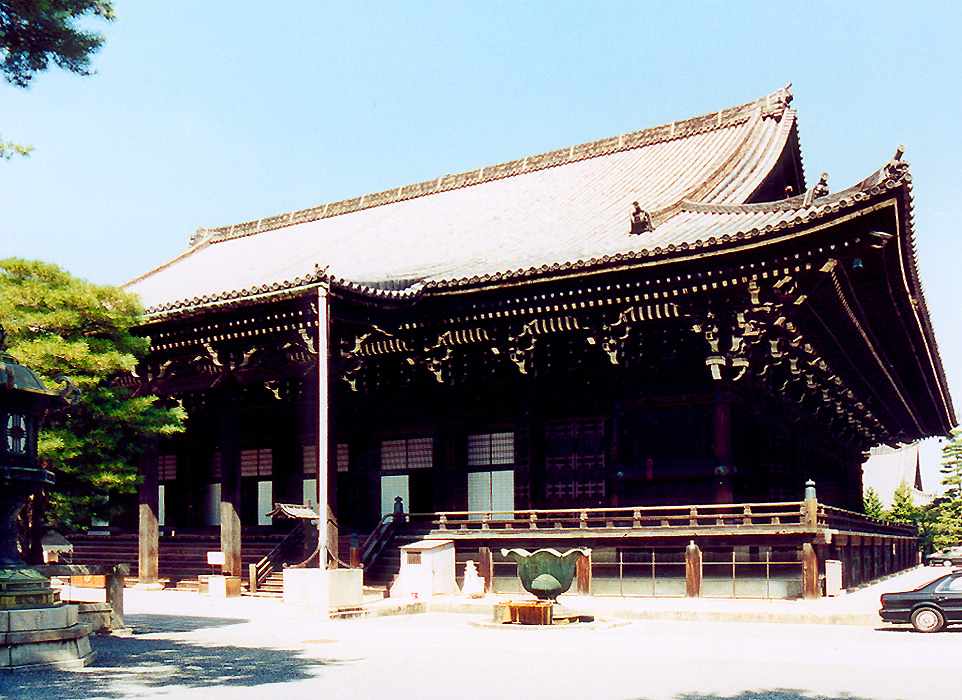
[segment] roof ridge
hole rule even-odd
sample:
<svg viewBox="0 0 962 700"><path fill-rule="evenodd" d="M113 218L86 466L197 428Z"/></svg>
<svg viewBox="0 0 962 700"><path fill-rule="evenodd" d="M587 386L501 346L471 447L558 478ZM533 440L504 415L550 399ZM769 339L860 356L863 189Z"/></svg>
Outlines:
<svg viewBox="0 0 962 700"><path fill-rule="evenodd" d="M324 281L352 291L379 298L396 300L415 297L426 291L445 290L478 284L509 281L528 276L542 276L594 269L610 263L629 265L650 258L669 258L674 255L719 248L729 244L777 234L791 227L803 227L825 217L856 206L882 194L902 187L911 190L911 174L907 162L896 157L858 183L836 193L817 198L803 207L804 194L780 202L736 205L687 202L681 210L696 213L746 213L764 211L766 206L794 203L771 211L797 209L800 215L760 228L751 228L718 237L712 236L678 245L670 244L590 257L574 261L508 269L494 273L437 281L428 281L403 290L375 288L321 271L310 277L298 277L291 280L260 285L245 289L200 296L157 305L144 309L148 319L156 320L182 312L187 309L221 304L258 295L289 293L292 287L314 284Z"/></svg>
<svg viewBox="0 0 962 700"><path fill-rule="evenodd" d="M589 159L690 137L722 128L727 128L747 122L755 112L765 119L781 120L793 98L790 82L783 87L758 99L720 110L610 137L604 138L475 169L347 199L226 226L198 229L189 240L189 250L205 242L216 243L267 231L462 188Z"/></svg>
<svg viewBox="0 0 962 700"><path fill-rule="evenodd" d="M709 203L687 200L681 203L680 210L695 213L716 213L720 214L737 213L773 213L810 208L838 201L859 193L869 191L885 180L900 181L908 175L908 163L894 158L862 180L844 189L819 196L814 192L814 186L795 196L773 201L737 204Z"/></svg>

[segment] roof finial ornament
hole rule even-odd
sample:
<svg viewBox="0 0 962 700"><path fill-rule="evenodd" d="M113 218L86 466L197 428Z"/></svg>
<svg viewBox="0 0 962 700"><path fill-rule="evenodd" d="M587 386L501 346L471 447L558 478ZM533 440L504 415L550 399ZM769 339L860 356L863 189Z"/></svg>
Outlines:
<svg viewBox="0 0 962 700"><path fill-rule="evenodd" d="M631 223L630 234L635 235L639 235L643 233L653 231L653 226L650 214L645 210L640 207L639 202L632 202L633 208L631 215Z"/></svg>
<svg viewBox="0 0 962 700"><path fill-rule="evenodd" d="M828 180L829 176L827 172L823 172L818 182L813 188L813 197L816 198L823 197L829 194Z"/></svg>
<svg viewBox="0 0 962 700"><path fill-rule="evenodd" d="M762 117L775 119L776 122L780 121L785 112L789 107L793 99L793 94L791 90L791 82L783 88L765 98L764 107L762 111Z"/></svg>
<svg viewBox="0 0 962 700"><path fill-rule="evenodd" d="M886 179L897 180L907 173L909 166L908 162L902 159L905 149L904 145L899 145L892 159L886 165L884 169Z"/></svg>

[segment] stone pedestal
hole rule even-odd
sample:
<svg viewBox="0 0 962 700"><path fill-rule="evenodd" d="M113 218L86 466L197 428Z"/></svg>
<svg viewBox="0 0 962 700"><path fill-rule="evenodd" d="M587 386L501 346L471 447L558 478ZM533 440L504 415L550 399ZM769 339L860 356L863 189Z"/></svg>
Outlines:
<svg viewBox="0 0 962 700"><path fill-rule="evenodd" d="M207 578L208 588L207 593L213 597L227 598L239 597L241 593L241 581L240 577L232 576L212 575Z"/></svg>
<svg viewBox="0 0 962 700"><path fill-rule="evenodd" d="M363 604L363 571L359 569L288 568L283 570L284 584L284 603L311 609L315 613L325 616L340 609L357 608Z"/></svg>
<svg viewBox="0 0 962 700"><path fill-rule="evenodd" d="M77 668L85 666L94 659L89 640L90 629L87 624L79 623L77 606L68 605L49 607L0 610L0 670L31 668Z"/></svg>

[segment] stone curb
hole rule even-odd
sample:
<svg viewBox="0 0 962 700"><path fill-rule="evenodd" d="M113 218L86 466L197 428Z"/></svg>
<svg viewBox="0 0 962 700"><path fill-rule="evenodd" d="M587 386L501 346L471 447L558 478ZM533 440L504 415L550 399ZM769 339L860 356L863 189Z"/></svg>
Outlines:
<svg viewBox="0 0 962 700"><path fill-rule="evenodd" d="M621 610L587 611L607 620L644 621L725 622L785 624L839 625L869 627L877 627L883 624L877 614L867 613L794 613L750 611L694 610L650 610ZM448 601L419 601L386 606L367 607L368 614L372 616L387 616L429 613L440 613L474 615L489 615L490 610L475 603Z"/></svg>

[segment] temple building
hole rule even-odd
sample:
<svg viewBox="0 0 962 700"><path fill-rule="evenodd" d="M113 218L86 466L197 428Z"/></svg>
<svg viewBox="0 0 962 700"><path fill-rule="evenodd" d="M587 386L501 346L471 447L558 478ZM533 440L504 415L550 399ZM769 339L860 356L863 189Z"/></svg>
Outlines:
<svg viewBox="0 0 962 700"><path fill-rule="evenodd" d="M344 563L352 534L371 576L403 537L454 538L460 558L480 558L496 591L507 563L491 553L504 545L590 546L595 592L683 595L687 545L698 545L707 595L816 595L824 559L842 560L847 586L915 563L914 532L863 517L861 465L868 450L947 433L956 421L916 265L911 175L901 149L858 184L833 192L824 174L811 185L805 176L789 86L751 102L701 116L362 196L194 233L185 252L128 283L147 308L142 331L151 341L150 357L125 381L136 391L182 402L189 414L186 433L150 449L144 459L139 522L141 578L163 576L165 543L193 535L219 536L228 573L248 577L248 541L287 531L271 514L275 503L329 504L328 527L320 529L318 550Z"/></svg>

